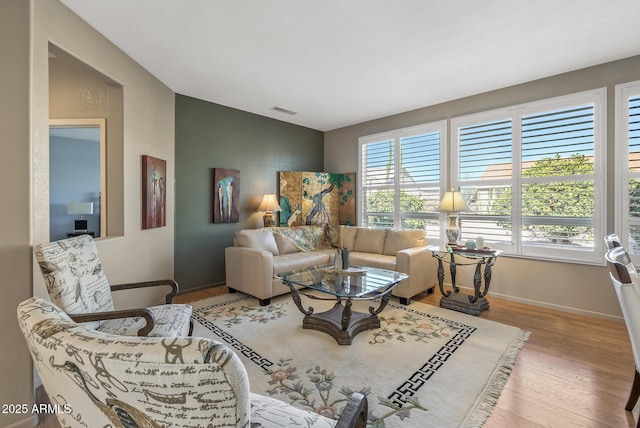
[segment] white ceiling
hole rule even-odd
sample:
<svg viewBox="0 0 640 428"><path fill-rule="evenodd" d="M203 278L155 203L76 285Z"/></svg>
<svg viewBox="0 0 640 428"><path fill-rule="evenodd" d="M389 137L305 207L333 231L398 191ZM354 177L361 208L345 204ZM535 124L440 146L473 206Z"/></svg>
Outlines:
<svg viewBox="0 0 640 428"><path fill-rule="evenodd" d="M61 0L70 8L173 90L178 93L323 131L329 130L622 58L640 54L640 0L260 0ZM275 105L299 113L292 116L272 110Z"/></svg>

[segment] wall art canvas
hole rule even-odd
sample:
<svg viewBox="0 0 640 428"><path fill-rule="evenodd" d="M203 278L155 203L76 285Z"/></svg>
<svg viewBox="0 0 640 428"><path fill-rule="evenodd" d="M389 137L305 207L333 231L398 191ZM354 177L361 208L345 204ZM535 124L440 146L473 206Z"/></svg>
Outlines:
<svg viewBox="0 0 640 428"><path fill-rule="evenodd" d="M290 171L281 171L279 175L279 188L280 194L279 203L282 209L280 213L280 226L329 223L334 224L355 225L355 173L339 174L320 172Z"/></svg>
<svg viewBox="0 0 640 428"><path fill-rule="evenodd" d="M214 212L213 219L214 223L234 223L239 222L240 170L221 168L214 168L213 179L214 183L213 212Z"/></svg>
<svg viewBox="0 0 640 428"><path fill-rule="evenodd" d="M167 181L166 172L166 162L167 161L143 154L142 159L142 229L148 229L166 226L166 185Z"/></svg>

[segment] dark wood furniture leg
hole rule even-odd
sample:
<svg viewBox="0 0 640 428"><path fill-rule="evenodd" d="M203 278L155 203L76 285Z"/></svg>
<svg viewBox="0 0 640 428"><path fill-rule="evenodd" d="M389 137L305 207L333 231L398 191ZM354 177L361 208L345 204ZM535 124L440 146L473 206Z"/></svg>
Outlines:
<svg viewBox="0 0 640 428"><path fill-rule="evenodd" d="M635 373L631 391L626 405L624 410L632 411L636 404L640 395L640 374L636 369ZM640 427L640 416L638 422Z"/></svg>

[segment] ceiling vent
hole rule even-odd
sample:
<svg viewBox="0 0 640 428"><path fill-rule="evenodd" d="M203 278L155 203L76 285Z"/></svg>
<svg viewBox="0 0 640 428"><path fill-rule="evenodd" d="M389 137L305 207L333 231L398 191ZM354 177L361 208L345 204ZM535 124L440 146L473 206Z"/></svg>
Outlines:
<svg viewBox="0 0 640 428"><path fill-rule="evenodd" d="M271 108L271 109L278 112L293 116L294 115L298 114L298 112L281 107L277 106L275 106Z"/></svg>

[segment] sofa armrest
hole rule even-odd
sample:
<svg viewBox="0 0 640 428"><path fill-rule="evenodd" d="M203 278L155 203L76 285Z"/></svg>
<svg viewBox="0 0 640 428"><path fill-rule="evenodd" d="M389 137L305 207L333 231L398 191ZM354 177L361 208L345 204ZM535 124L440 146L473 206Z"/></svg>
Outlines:
<svg viewBox="0 0 640 428"><path fill-rule="evenodd" d="M408 299L430 288L435 284L436 274L434 261L430 251L425 247L414 247L398 251L396 255L396 269L401 272L408 274L409 278L401 283L393 292L394 295Z"/></svg>
<svg viewBox="0 0 640 428"><path fill-rule="evenodd" d="M248 247L234 247L225 248L226 285L230 288L237 290L261 299L267 299L272 297L273 293L272 289L273 273L273 254L268 251L260 250Z"/></svg>

